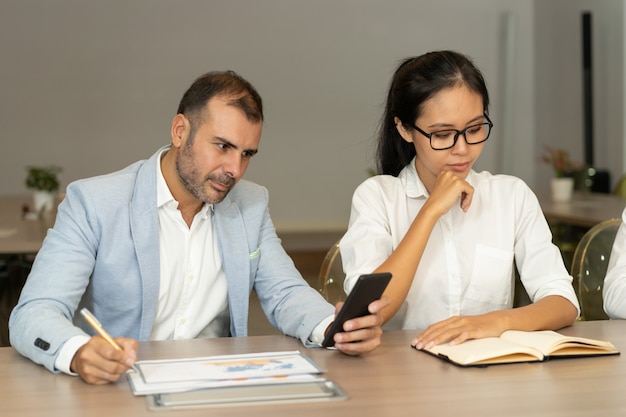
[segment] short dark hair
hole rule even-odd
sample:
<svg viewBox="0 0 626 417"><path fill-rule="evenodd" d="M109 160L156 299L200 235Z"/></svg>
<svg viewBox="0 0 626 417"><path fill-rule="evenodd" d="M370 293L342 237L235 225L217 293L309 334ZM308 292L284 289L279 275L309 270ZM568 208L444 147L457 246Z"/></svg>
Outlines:
<svg viewBox="0 0 626 417"><path fill-rule="evenodd" d="M252 84L233 71L229 70L227 71L221 71L209 72L196 79L184 94L179 104L177 113L185 115L190 121L192 127L196 126L200 121L201 112L210 99L217 96L222 96L230 98L229 104L237 107L243 110L248 120L255 123L263 121L263 109L261 97Z"/></svg>
<svg viewBox="0 0 626 417"><path fill-rule="evenodd" d="M483 97L483 111L488 114L489 97L484 79L480 71L467 56L453 51L435 51L403 60L394 73L389 89L384 113L381 120L378 134L377 165L378 173L397 176L406 165L410 163L416 154L414 145L403 140L396 128L394 118L397 117L406 128L411 128L422 112L424 103L442 90L463 84Z"/></svg>

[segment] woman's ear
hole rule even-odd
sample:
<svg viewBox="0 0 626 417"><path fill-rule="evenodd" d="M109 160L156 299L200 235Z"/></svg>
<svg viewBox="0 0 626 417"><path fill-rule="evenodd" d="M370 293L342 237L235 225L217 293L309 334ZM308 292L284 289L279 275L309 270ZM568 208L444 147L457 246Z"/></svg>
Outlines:
<svg viewBox="0 0 626 417"><path fill-rule="evenodd" d="M409 143L413 143L414 142L413 137L406 129L402 122L399 118L395 117L394 118L394 122L397 130L401 136L405 141Z"/></svg>

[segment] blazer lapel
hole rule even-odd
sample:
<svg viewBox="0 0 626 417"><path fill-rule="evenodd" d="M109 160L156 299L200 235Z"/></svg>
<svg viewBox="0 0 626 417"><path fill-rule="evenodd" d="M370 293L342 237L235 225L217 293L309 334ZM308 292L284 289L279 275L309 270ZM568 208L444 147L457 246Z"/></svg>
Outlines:
<svg viewBox="0 0 626 417"><path fill-rule="evenodd" d="M130 212L131 232L137 259L140 271L143 290L140 332L140 340L148 340L150 336L158 299L160 279L160 250L156 182L156 165L159 161L160 149L140 169L137 175L134 194L129 207Z"/></svg>
<svg viewBox="0 0 626 417"><path fill-rule="evenodd" d="M250 253L247 240L245 227L238 207L227 196L222 202L214 206L215 214L214 220L223 267L227 280L228 295L231 318L231 332L233 336L247 336L248 322L249 297L252 286L250 275L250 264L249 259Z"/></svg>

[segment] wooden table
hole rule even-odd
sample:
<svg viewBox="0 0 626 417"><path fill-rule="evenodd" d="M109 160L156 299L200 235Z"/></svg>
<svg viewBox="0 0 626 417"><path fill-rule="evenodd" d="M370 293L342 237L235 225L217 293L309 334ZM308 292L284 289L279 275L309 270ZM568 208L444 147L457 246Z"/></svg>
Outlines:
<svg viewBox="0 0 626 417"><path fill-rule="evenodd" d="M39 251L48 229L52 227L54 223L56 212L46 212L39 218L32 220L27 220L22 217L22 208L25 204L32 207L32 196L28 195L16 195L14 196L4 196L0 197L0 254L33 254Z"/></svg>
<svg viewBox="0 0 626 417"><path fill-rule="evenodd" d="M605 220L613 218L620 218L623 211L626 206L626 201L620 197L612 194L596 193L588 193L574 192L572 200L567 202L554 202L551 198L549 194L537 194L543 212L547 220L550 222L562 223L589 228Z"/></svg>
<svg viewBox="0 0 626 417"><path fill-rule="evenodd" d="M554 360L542 363L503 365L484 368L460 368L409 347L410 341L417 331L395 331L385 333L382 347L372 353L361 357L349 357L335 351L320 349L306 349L295 339L280 335L182 341L140 343L139 358L148 359L289 350L300 349L328 372L325 376L339 385L349 396L349 400L292 404L227 407L172 411L149 411L145 397L134 397L126 381L106 386L91 386L74 377L52 373L22 357L12 348L0 348L0 409L3 416L19 417L160 416L241 416L245 415L302 417L403 416L414 414L425 416L568 416L623 416L626 412L626 321L599 321L595 322L578 322L561 333L611 340L624 354L619 356Z"/></svg>

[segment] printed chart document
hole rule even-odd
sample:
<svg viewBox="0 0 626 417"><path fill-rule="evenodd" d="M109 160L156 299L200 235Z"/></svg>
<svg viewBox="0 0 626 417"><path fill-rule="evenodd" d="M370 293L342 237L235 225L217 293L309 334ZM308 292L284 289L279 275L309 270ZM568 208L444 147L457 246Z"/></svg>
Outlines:
<svg viewBox="0 0 626 417"><path fill-rule="evenodd" d="M139 372L128 371L127 376L132 390L135 395L145 395L159 393L181 392L206 388L252 385L264 385L319 381L324 379L319 375L324 371L311 360L297 351L290 352L275 352L205 357L165 360L139 361L135 364Z"/></svg>
<svg viewBox="0 0 626 417"><path fill-rule="evenodd" d="M504 332L500 337L495 337L470 340L455 346L447 344L438 345L424 351L460 366L482 366L497 364L544 361L550 358L582 357L620 354L617 349L611 342L577 337L565 336L553 331L538 331L530 332L509 330Z"/></svg>

